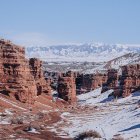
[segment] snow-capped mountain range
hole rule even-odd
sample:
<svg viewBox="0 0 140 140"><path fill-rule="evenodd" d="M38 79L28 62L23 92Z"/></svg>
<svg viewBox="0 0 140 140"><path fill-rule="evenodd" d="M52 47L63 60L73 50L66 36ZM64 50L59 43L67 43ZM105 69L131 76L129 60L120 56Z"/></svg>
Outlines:
<svg viewBox="0 0 140 140"><path fill-rule="evenodd" d="M70 45L60 45L44 47L27 47L26 50L26 55L28 58L32 57L36 57L48 62L52 62L65 61L70 62L74 61L79 62L86 62L84 61L91 62L106 62L111 60L129 53L140 53L140 45L130 45L114 44L116 45L111 44L95 43L93 44L88 44Z"/></svg>

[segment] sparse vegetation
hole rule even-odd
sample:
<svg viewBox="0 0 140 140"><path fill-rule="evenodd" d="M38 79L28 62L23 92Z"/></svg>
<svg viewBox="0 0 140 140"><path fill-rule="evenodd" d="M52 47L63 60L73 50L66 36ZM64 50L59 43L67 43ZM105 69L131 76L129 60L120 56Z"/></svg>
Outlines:
<svg viewBox="0 0 140 140"><path fill-rule="evenodd" d="M115 136L117 137L112 138L112 140L124 140L124 138L120 136Z"/></svg>
<svg viewBox="0 0 140 140"><path fill-rule="evenodd" d="M87 131L79 134L79 135L74 138L74 140L83 140L87 138L101 138L101 136L98 132L90 130L91 131Z"/></svg>

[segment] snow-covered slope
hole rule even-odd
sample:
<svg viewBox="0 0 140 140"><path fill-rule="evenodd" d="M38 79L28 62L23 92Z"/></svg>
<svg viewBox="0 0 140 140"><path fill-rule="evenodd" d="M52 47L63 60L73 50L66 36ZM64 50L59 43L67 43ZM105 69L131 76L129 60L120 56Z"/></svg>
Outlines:
<svg viewBox="0 0 140 140"><path fill-rule="evenodd" d="M95 105L95 103L105 102L111 100L112 98L113 97L108 98L109 94L110 94L114 91L113 90L109 90L105 92L102 94L101 93L101 89L103 88L98 88L100 89L97 89L88 93L79 95L78 98L79 101L81 105L91 105L89 106Z"/></svg>
<svg viewBox="0 0 140 140"><path fill-rule="evenodd" d="M120 67L121 66L131 64L135 64L140 63L140 53L129 53L127 54L126 54L111 60L101 64L102 65L98 65L95 67L89 67L85 70L81 71L84 73L90 74L91 73L96 73L98 71L100 73L102 73L107 72L105 71L111 68L119 69Z"/></svg>
<svg viewBox="0 0 140 140"><path fill-rule="evenodd" d="M51 131L56 132L59 136L64 137L74 137L83 132L86 132L92 130L97 132L103 137L99 140L117 140L121 139L128 140L139 140L140 138L140 91L133 93L131 96L124 98L117 99L117 100L110 97L108 99L108 95L113 91L108 91L104 93L101 94L100 89L98 89L93 91L86 94L80 95L78 96L79 102L79 106L82 106L82 110L79 109L80 107L75 111L65 112L61 115L62 119L60 122L54 124L50 127Z"/></svg>
<svg viewBox="0 0 140 140"><path fill-rule="evenodd" d="M108 60L107 64L103 67L108 69L109 68L114 68L118 69L119 67L120 66L130 64L140 63L140 53L130 53L122 56L109 61Z"/></svg>
<svg viewBox="0 0 140 140"><path fill-rule="evenodd" d="M140 45L124 45L118 44L114 45L99 43L93 43L95 44L90 44L72 45L60 45L56 46L40 47L27 47L26 50L26 56L29 57L37 57L42 59L42 60L50 62L55 61L53 62L60 61L69 61L86 62L84 61L93 62L101 62L108 61L123 55L131 52L138 53L140 52Z"/></svg>
<svg viewBox="0 0 140 140"><path fill-rule="evenodd" d="M129 53L127 54L126 54L122 56L116 58L106 62L100 62L102 63L96 62L44 62L43 65L43 70L50 71L65 72L70 70L74 71L78 71L83 73L90 74L98 72L101 73L105 73L108 69L112 68L119 69L119 67L124 65L131 64L140 63L140 53Z"/></svg>

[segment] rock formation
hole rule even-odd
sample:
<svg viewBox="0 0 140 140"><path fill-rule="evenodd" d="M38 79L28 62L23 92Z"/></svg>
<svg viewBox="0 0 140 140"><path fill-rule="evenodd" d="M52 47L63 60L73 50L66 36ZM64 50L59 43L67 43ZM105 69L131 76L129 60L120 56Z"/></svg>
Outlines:
<svg viewBox="0 0 140 140"><path fill-rule="evenodd" d="M120 83L118 87L115 91L115 95L123 96L124 97L128 96L134 91L140 88L140 64L136 64L132 65L126 65L121 67L122 70L122 74L120 78Z"/></svg>
<svg viewBox="0 0 140 140"><path fill-rule="evenodd" d="M58 93L58 97L59 97L70 103L75 102L76 100L76 87L74 75L72 72L69 72L62 74L58 80L58 85L57 89Z"/></svg>
<svg viewBox="0 0 140 140"><path fill-rule="evenodd" d="M81 74L77 76L76 80L77 94L85 93L95 89L98 87L103 87L102 90L102 92L104 92L110 89L113 89L114 91L114 96L120 96L124 97L128 96L134 91L138 89L140 89L140 64L133 64L135 65L130 65L122 66L121 69L122 72L120 76L119 73L119 71L115 69L109 69L107 72L107 74L102 74L98 73L94 74Z"/></svg>
<svg viewBox="0 0 140 140"><path fill-rule="evenodd" d="M97 88L97 87L101 87L105 82L106 84L107 79L107 75L106 74L102 74L99 73L95 74L84 74L86 75L82 74L78 75L76 79L77 91L78 94L80 94L84 92L88 92Z"/></svg>
<svg viewBox="0 0 140 140"><path fill-rule="evenodd" d="M118 81L119 77L118 72L118 70L114 69L109 69L107 72L107 78L106 82L102 85L102 92L104 92L110 89L115 89L117 87L119 82Z"/></svg>
<svg viewBox="0 0 140 140"><path fill-rule="evenodd" d="M135 64L133 65L126 65L121 67L121 71L122 71L121 75L118 74L118 70L113 69L109 69L108 72L108 78L107 82L103 85L103 92L107 90L112 89L114 90L114 96L120 96L124 97L128 96L134 91L140 88L140 64Z"/></svg>
<svg viewBox="0 0 140 140"><path fill-rule="evenodd" d="M11 41L0 40L0 93L7 95L20 101L24 103L30 102L31 104L34 103L36 96L40 94L39 90L45 92L47 91L45 90L44 89L45 84L43 81L41 70L39 67L41 66L39 61L33 61L35 62L32 66L32 59L30 60L30 64L29 66L29 62L25 57L25 49L10 42ZM41 86L43 86L43 90L41 90L40 84L37 88L37 84L40 83L41 83ZM36 70L36 65L38 66ZM49 92L48 89L47 92Z"/></svg>
<svg viewBox="0 0 140 140"><path fill-rule="evenodd" d="M109 68L108 73L107 85L109 89L112 89L118 85L118 81L119 75L118 74L118 70L114 69L110 69Z"/></svg>
<svg viewBox="0 0 140 140"><path fill-rule="evenodd" d="M52 72L48 71L44 71L45 80L48 81L50 81L52 83L50 84L52 89L56 90L57 88L57 86L58 80L61 75L61 73L59 72L54 72L50 71Z"/></svg>
<svg viewBox="0 0 140 140"><path fill-rule="evenodd" d="M41 70L42 65L42 61L36 58L31 58L29 61L30 69L31 73L34 77L37 89L37 95L42 95L40 94L44 93L49 95L51 92L50 82L48 78L48 80L45 80L45 77L44 77L42 69Z"/></svg>
<svg viewBox="0 0 140 140"><path fill-rule="evenodd" d="M98 73L94 75L93 80L92 89L96 89L97 87L101 87L103 84L107 82L107 77L108 79L107 74L104 74Z"/></svg>

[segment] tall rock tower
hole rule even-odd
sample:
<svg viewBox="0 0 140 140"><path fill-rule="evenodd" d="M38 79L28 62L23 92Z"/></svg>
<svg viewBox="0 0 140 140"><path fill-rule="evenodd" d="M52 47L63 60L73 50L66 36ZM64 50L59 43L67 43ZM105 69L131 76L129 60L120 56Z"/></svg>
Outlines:
<svg viewBox="0 0 140 140"><path fill-rule="evenodd" d="M64 74L61 74L63 75L59 78L58 83L57 92L58 90L58 96L66 101L69 101L67 102L71 103L76 101L76 89L75 78L73 72L70 71Z"/></svg>

